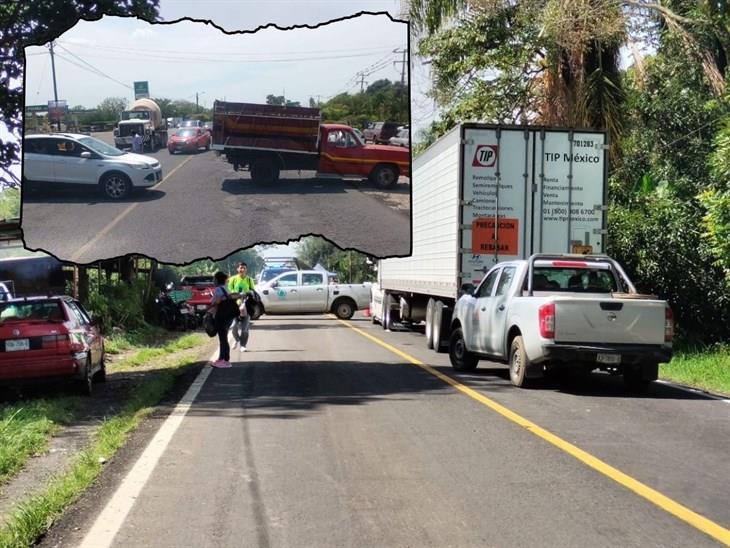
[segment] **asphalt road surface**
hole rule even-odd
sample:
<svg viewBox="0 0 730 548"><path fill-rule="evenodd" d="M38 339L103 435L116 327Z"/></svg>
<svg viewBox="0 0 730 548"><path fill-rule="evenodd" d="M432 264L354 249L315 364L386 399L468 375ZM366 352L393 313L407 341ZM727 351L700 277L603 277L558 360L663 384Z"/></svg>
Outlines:
<svg viewBox="0 0 730 548"><path fill-rule="evenodd" d="M247 171L235 172L227 162L212 151L189 154L170 155L166 149L150 154L161 161L164 179L152 189L140 189L124 201L114 201L104 198L95 190L56 190L40 193L23 192L22 226L27 247L46 251L61 259L82 263L134 253L146 255L167 263L186 263L204 257L219 259L237 250L261 243L286 242L310 234L323 236L344 248L352 248L376 257L407 255L410 251L410 211L393 208L389 200L367 193L370 183L335 179L316 179L313 172L282 172L282 179L272 186L252 182ZM391 193L403 198L410 195L410 186L404 178ZM114 142L111 132L94 135L108 142Z"/></svg>
<svg viewBox="0 0 730 548"><path fill-rule="evenodd" d="M105 475L93 499L85 498L46 538L40 546L87 546L102 547L260 546L265 547L500 546L620 547L638 546L717 546L730 527L730 420L729 402L658 383L644 397L625 393L620 378L597 374L579 384L547 382L532 391L511 388L506 369L485 363L471 374L454 374L445 355L426 350L423 335L383 331L365 318L348 322L316 316L274 318L266 316L254 323L248 352L238 355L232 369L203 369L208 375L188 410L174 411L157 436L176 420L179 426L166 446L160 440L142 444L134 456L111 464L118 469ZM133 474L147 466L148 476Z"/></svg>

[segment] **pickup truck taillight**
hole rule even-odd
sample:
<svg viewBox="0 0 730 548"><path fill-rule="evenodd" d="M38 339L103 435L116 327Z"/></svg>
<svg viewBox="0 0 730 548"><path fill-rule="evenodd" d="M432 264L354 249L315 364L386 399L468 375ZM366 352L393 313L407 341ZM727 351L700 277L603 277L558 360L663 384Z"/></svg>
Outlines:
<svg viewBox="0 0 730 548"><path fill-rule="evenodd" d="M554 303L547 303L539 307L539 328L541 337L549 339L553 339L555 336L555 307Z"/></svg>
<svg viewBox="0 0 730 548"><path fill-rule="evenodd" d="M664 338L665 342L672 342L674 333L674 326L673 313L670 307L667 305L665 309L665 334Z"/></svg>

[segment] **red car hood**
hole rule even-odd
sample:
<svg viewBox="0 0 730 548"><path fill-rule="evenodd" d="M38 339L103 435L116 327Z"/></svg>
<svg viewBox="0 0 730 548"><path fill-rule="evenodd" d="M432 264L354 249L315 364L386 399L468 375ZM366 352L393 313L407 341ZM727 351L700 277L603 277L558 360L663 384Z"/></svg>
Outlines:
<svg viewBox="0 0 730 548"><path fill-rule="evenodd" d="M195 137L191 136L186 137L182 137L175 135L169 138L169 141L176 142L186 142L190 141L195 140Z"/></svg>
<svg viewBox="0 0 730 548"><path fill-rule="evenodd" d="M391 151L402 154L404 153L403 147L393 145L371 144L365 144L365 148L369 150L384 151ZM405 154L408 155L408 153L406 150Z"/></svg>

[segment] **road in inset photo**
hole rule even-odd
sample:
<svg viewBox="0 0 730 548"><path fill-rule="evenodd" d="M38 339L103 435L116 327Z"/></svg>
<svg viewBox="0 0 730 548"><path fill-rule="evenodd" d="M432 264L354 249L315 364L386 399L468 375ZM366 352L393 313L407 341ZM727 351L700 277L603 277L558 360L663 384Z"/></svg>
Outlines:
<svg viewBox="0 0 730 548"><path fill-rule="evenodd" d="M283 242L308 234L321 234L342 247L351 247L373 256L406 255L410 248L410 186L406 177L389 191L381 191L367 181L315 178L315 172L287 172L275 183L255 183L247 172L236 171L213 151L170 155L166 150L150 154L161 162L164 179L153 188L136 190L129 198L113 200L104 196L96 189L62 189L39 192L28 187L23 190L23 227L26 246L47 251L62 259L85 263L135 252L153 257L163 262L184 263L202 257L220 258L239 248L245 248L261 242ZM112 133L100 133L93 136L109 141Z"/></svg>
<svg viewBox="0 0 730 548"><path fill-rule="evenodd" d="M36 90L25 106L22 226L27 246L70 261L87 263L128 254L144 254L164 262L182 264L206 257L219 258L260 243L285 242L317 234L346 249L355 249L377 258L410 254L410 123L407 25L388 16L368 14L327 23L316 28L262 29L256 32L228 35L213 26L191 21L157 26L141 20L107 17L95 22L83 21L47 45L26 47L26 88ZM376 44L367 38L378 35Z"/></svg>

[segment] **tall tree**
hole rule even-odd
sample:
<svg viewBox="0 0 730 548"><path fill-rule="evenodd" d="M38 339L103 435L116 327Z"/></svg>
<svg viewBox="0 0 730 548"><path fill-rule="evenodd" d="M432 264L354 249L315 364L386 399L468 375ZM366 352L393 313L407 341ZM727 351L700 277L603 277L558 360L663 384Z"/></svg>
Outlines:
<svg viewBox="0 0 730 548"><path fill-rule="evenodd" d="M10 170L10 166L20 162L20 141L22 137L23 95L24 47L31 45L43 45L72 27L80 20L98 20L104 15L136 16L152 22L158 18L159 0L77 0L70 2L63 0L34 0L26 1L4 2L0 4L0 28L4 29L0 35L0 56L3 66L0 76L0 84L5 92L0 97L0 106L3 122L14 139L5 139L0 144L0 186L17 186L20 182Z"/></svg>
<svg viewBox="0 0 730 548"><path fill-rule="evenodd" d="M119 121L121 112L127 109L128 105L128 100L120 97L108 97L103 100L100 103L97 107L97 111L100 119Z"/></svg>

